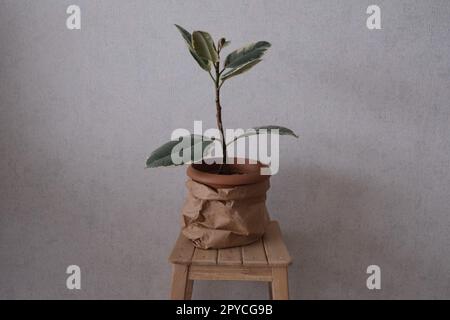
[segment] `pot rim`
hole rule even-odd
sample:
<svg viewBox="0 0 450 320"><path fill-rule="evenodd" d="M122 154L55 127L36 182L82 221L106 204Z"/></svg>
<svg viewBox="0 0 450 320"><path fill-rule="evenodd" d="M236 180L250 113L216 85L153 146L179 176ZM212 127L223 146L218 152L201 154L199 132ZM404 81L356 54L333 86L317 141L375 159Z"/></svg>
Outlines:
<svg viewBox="0 0 450 320"><path fill-rule="evenodd" d="M215 188L231 188L237 186L247 185L259 183L269 179L269 175L260 175L260 169L267 166L258 161L255 163L249 163L250 159L238 159L245 164L237 164L237 158L234 158L232 163L224 165L235 167L241 174L223 175L209 172L201 170L202 167L214 165L217 166L220 164L214 164L198 163L189 165L187 169L187 174L192 180L209 186Z"/></svg>

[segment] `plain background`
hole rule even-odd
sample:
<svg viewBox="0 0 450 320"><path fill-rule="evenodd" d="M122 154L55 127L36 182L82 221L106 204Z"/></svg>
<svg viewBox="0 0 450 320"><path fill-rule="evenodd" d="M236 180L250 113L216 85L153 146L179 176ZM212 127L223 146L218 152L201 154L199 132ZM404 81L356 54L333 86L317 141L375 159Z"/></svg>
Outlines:
<svg viewBox="0 0 450 320"><path fill-rule="evenodd" d="M0 0L0 298L63 299L161 299L169 296L170 270L167 257L179 231L180 211L185 195L185 168L144 170L145 159L153 149L168 140L174 128L193 128L193 120L203 120L206 128L215 126L213 92L209 77L193 61L173 24L178 23L189 30L204 29L217 38L224 35L232 41L231 49L262 39L274 44L263 62L249 73L229 81L223 89L224 123L229 128L246 128L257 125L280 124L295 129L301 139L282 139L280 173L273 177L267 205L274 219L279 220L294 261L290 271L291 296L295 299L351 299L450 298L450 106L450 2L446 0L346 1L289 0L175 1ZM215 283L197 283L193 298L267 298L266 286L261 283ZM382 290L370 292L366 287L366 268L373 263L382 267ZM66 9L72 3L82 7L82 30L70 32L66 27ZM69 291L65 286L67 265L80 265L82 274L82 291ZM382 30L371 31L366 28L367 6L377 3L382 9Z"/></svg>

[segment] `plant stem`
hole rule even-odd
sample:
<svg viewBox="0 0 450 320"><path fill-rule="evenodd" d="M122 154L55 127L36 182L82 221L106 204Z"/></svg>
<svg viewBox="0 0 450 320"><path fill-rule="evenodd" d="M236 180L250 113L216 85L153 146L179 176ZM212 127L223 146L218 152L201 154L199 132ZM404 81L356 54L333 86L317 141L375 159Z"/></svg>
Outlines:
<svg viewBox="0 0 450 320"><path fill-rule="evenodd" d="M215 81L216 103L216 116L217 126L221 134L222 138L223 163L224 165L226 162L227 158L227 154L225 137L222 120L222 109L220 99L220 87L221 89L220 80L220 64L218 61L215 65L216 77Z"/></svg>

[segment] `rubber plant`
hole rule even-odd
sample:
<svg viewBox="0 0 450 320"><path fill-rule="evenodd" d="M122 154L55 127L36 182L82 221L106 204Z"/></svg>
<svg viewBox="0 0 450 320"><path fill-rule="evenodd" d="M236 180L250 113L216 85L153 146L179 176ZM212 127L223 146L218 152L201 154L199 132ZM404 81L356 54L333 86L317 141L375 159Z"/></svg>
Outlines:
<svg viewBox="0 0 450 320"><path fill-rule="evenodd" d="M189 52L201 68L208 73L214 84L217 128L220 133L220 137L209 138L201 135L189 135L177 141L171 141L156 149L147 160L147 167L152 168L190 163L187 169L188 180L186 184L188 195L182 210L182 233L197 247L204 249L218 249L246 245L261 239L270 221L266 203L266 194L270 186L269 178L272 173L266 164L246 159L227 158L227 147L239 139L253 135L270 134L288 135L297 137L293 131L285 127L272 125L256 127L248 130L238 137L229 138L226 142L222 118L221 89L227 81L250 70L262 61L262 57L271 45L266 41L255 42L228 54L223 61L221 58L223 51L230 43L225 38L221 38L215 43L209 33L202 31L189 32L180 26L176 25L187 45ZM222 157L212 157L214 163L208 163L208 153L221 145ZM183 161L179 161L180 157L174 162L173 155L178 155L183 153Z"/></svg>
<svg viewBox="0 0 450 320"><path fill-rule="evenodd" d="M231 42L224 38L219 39L216 44L210 34L204 31L194 31L192 34L179 25L175 25L186 43L189 52L201 68L208 73L214 84L215 96L215 104L217 128L220 132L221 137L220 142L223 156L222 163L225 163L227 159L227 147L239 139L264 132L272 132L276 130L279 135L289 135L298 138L292 130L282 126L270 125L255 127L248 130L245 134L227 142L225 138L224 129L222 118L221 90L225 82L248 71L261 62L265 53L272 45L266 41L260 41L250 44L232 52L222 61L221 57L223 51ZM146 163L147 168L163 167L188 164L186 162L176 163L172 162L172 153L175 147L180 143L181 139L190 139L189 147L184 148L180 151L190 153L190 163L201 162L204 158L206 153L211 151L214 147L214 139L197 135L192 135L188 137L184 137L177 141L170 141L166 143L152 152ZM201 154L193 154L194 147L199 144L202 150Z"/></svg>

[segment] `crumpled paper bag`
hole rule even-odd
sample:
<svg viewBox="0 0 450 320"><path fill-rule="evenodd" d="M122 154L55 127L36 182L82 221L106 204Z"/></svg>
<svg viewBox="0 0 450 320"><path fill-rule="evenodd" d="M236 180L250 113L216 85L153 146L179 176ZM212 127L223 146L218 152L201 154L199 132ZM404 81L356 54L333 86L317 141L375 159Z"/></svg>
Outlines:
<svg viewBox="0 0 450 320"><path fill-rule="evenodd" d="M216 249L240 246L249 244L258 240L262 237L270 220L265 203L267 190L271 187L268 179L260 183L224 189L215 189L189 179L186 183L188 194L182 212L182 232L187 238L191 239L196 247L203 249Z"/></svg>

